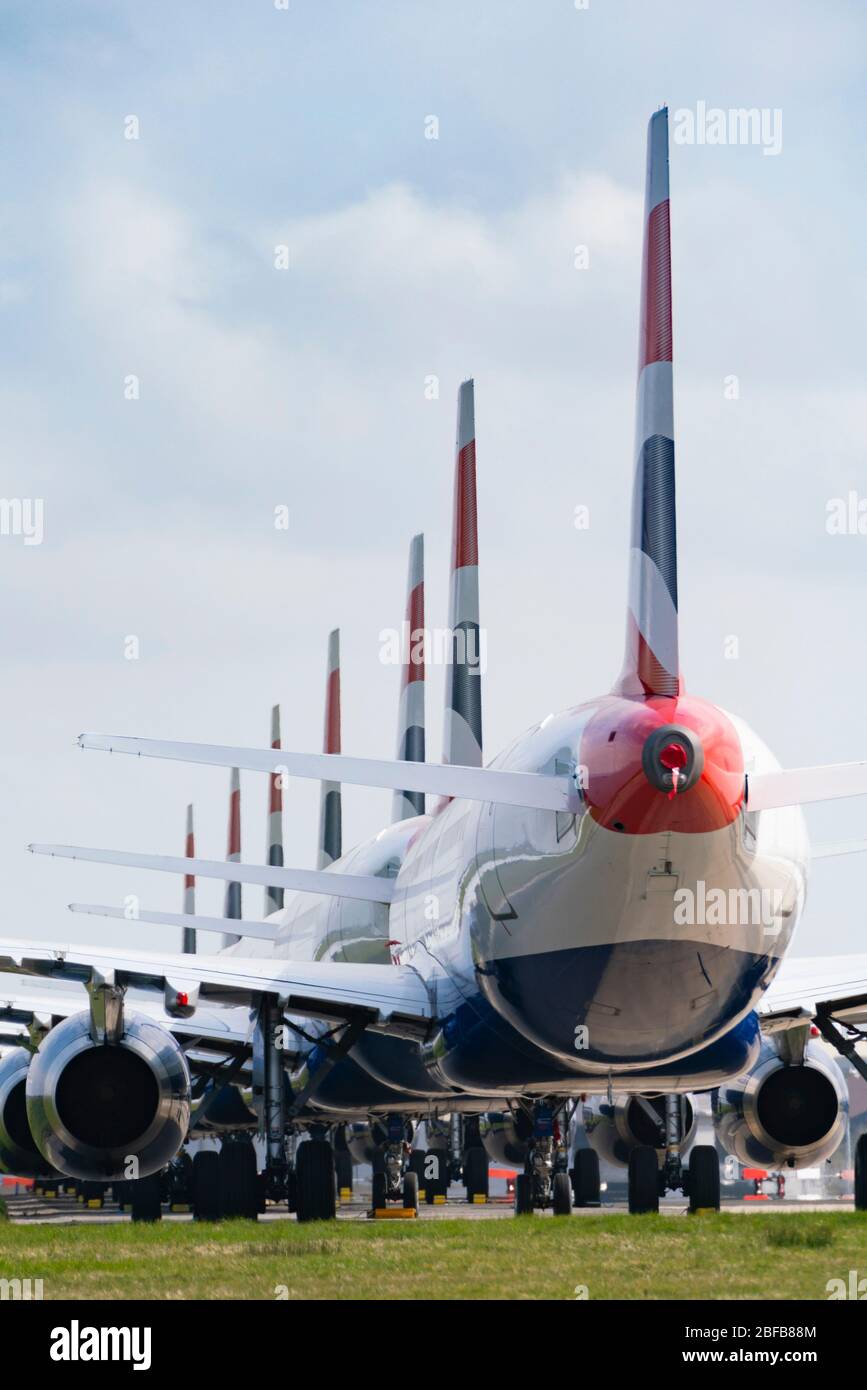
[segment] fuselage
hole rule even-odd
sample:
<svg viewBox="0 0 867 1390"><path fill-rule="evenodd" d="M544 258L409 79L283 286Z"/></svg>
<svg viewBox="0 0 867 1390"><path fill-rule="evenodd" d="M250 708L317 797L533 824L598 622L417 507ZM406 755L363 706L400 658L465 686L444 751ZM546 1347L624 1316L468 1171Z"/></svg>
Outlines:
<svg viewBox="0 0 867 1390"><path fill-rule="evenodd" d="M410 964L424 977L432 996L439 1031L426 1046L369 1034L329 1076L317 1101L325 1108L365 1108L388 1107L389 1088L421 1098L633 1089L702 1089L742 1072L759 1051L755 1009L791 939L804 902L808 848L803 818L797 807L751 814L743 800L748 776L778 766L768 750L743 722L694 697L635 699L611 695L547 718L521 736L491 765L507 770L571 775L577 790L571 811L556 812L458 800L389 827L338 860L331 870L394 878L391 906L298 894L282 911L276 953L290 958ZM691 764L698 757L687 789L666 790L670 760Z"/></svg>

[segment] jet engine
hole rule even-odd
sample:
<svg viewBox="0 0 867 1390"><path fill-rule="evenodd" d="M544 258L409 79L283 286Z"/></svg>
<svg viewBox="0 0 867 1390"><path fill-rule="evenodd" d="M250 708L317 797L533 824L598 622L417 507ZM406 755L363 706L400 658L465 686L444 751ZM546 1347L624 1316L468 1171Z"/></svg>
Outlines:
<svg viewBox="0 0 867 1390"><path fill-rule="evenodd" d="M664 1153L665 1097L646 1098L628 1094L614 1096L612 1104L605 1099L593 1097L584 1103L580 1114L590 1146L597 1151L599 1157L610 1164L623 1167L628 1166L630 1153L639 1146L655 1147L661 1159ZM681 1149L685 1150L695 1137L696 1119L693 1106L688 1096L683 1096L684 1116Z"/></svg>
<svg viewBox="0 0 867 1390"><path fill-rule="evenodd" d="M720 1089L714 1107L714 1129L723 1148L742 1163L769 1169L810 1167L833 1154L844 1137L848 1120L848 1091L842 1073L831 1055L819 1044L810 1041L800 1062L787 1061L772 1043L765 1043L755 1067L746 1075Z"/></svg>
<svg viewBox="0 0 867 1390"><path fill-rule="evenodd" d="M89 1011L69 1017L48 1033L31 1061L26 1082L26 1114L35 1143L43 1156L54 1168L77 1179L111 1181L130 1177L129 1159L138 1161L134 1176L145 1177L158 1171L174 1157L187 1135L190 1116L190 1074L184 1053L169 1031L145 1016L129 1011L124 1014L123 1031L118 1041L94 1042Z"/></svg>
<svg viewBox="0 0 867 1390"><path fill-rule="evenodd" d="M31 1058L29 1050L23 1047L16 1047L0 1060L0 1171L23 1177L40 1177L48 1175L52 1170L36 1146L27 1119L25 1093L27 1074Z"/></svg>
<svg viewBox="0 0 867 1390"><path fill-rule="evenodd" d="M502 1165L522 1168L526 1158L529 1140L533 1131L532 1119L525 1110L519 1109L514 1112L487 1112L479 1117L479 1131L483 1147L491 1160Z"/></svg>

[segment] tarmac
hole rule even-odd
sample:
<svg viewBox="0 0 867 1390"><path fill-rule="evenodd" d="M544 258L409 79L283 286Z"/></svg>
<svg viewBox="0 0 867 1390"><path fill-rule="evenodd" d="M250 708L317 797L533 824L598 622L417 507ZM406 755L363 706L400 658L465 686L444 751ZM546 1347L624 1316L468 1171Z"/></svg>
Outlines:
<svg viewBox="0 0 867 1390"><path fill-rule="evenodd" d="M48 1199L25 1192L14 1194L4 1193L9 1222L20 1225L72 1225L89 1226L129 1222L129 1212L121 1212L110 1198L101 1208L86 1208L71 1194ZM425 1221L449 1219L480 1220L512 1219L514 1213L511 1198L494 1197L484 1204L469 1204L459 1194L462 1190L457 1187L444 1204L420 1204L418 1219ZM832 1201L765 1200L761 1201L734 1200L723 1203L723 1211L748 1215L757 1211L782 1213L809 1210L828 1212L853 1209L853 1199L840 1198ZM359 1192L353 1199L339 1203L337 1214L338 1220L371 1220L367 1193ZM612 1202L593 1208L574 1209L572 1215L581 1219L592 1219L609 1214L620 1214L628 1212L627 1204ZM660 1214L670 1217L684 1215L689 1208L681 1199L664 1199L660 1204ZM259 1217L260 1221L295 1220L283 1205L271 1206ZM178 1223L193 1221L192 1213L182 1211L170 1212L164 1207L162 1220ZM540 1219L553 1219L550 1210L534 1214Z"/></svg>

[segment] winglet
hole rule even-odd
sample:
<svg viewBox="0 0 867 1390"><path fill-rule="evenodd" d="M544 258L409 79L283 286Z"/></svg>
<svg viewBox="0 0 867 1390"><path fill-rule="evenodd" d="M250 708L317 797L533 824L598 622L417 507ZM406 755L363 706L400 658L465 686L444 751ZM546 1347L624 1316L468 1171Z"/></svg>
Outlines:
<svg viewBox="0 0 867 1390"><path fill-rule="evenodd" d="M406 614L404 630L404 656L398 722L397 759L404 761L424 763L426 757L425 736L425 611L424 588L424 536L418 533L412 538L409 555ZM425 813L425 793L402 790L393 795L393 822Z"/></svg>
<svg viewBox="0 0 867 1390"><path fill-rule="evenodd" d="M282 773L272 773L269 778L269 800L267 838L268 842L267 857L269 865L282 867L284 863L282 813L283 808ZM284 890L276 885L269 885L265 891L265 916L284 908ZM278 704L271 708L271 748L277 750L281 748L280 709Z"/></svg>
<svg viewBox="0 0 867 1390"><path fill-rule="evenodd" d="M323 781L321 785L320 804L320 824L317 868L324 869L342 855L342 800L340 783ZM329 634L326 676L326 688L323 753L340 754L341 748L340 629L335 629Z"/></svg>
<svg viewBox="0 0 867 1390"><path fill-rule="evenodd" d="M475 421L474 416L474 382L470 378L460 385L458 399L449 619L452 636L452 659L446 669L445 718L443 761L452 764L479 767L483 765L479 605Z"/></svg>

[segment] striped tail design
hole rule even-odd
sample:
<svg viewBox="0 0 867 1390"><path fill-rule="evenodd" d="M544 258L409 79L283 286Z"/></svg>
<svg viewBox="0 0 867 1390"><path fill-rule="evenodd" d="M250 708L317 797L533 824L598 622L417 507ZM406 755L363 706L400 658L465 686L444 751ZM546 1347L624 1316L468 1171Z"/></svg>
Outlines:
<svg viewBox="0 0 867 1390"><path fill-rule="evenodd" d="M625 665L619 683L620 693L636 696L677 696L681 689L678 644L678 606L673 410L671 283L668 144L668 111L664 108L654 114L649 123L636 420L635 471Z"/></svg>
<svg viewBox="0 0 867 1390"><path fill-rule="evenodd" d="M443 761L452 765L482 766L482 727L478 570L475 425L474 420L474 382L468 379L459 388L458 405L449 622L452 633L452 658L446 673L445 721L443 751Z"/></svg>
<svg viewBox="0 0 867 1390"><path fill-rule="evenodd" d="M398 737L396 757L400 760L424 763L425 759L425 678L424 537L420 534L413 537L410 545L405 630L405 647L398 721ZM422 792L399 791L394 793L392 820L394 822L425 813L425 796Z"/></svg>
<svg viewBox="0 0 867 1390"><path fill-rule="evenodd" d="M284 863L282 815L283 806L282 793L282 774L272 773L269 777L269 802L267 836L267 863L272 866L282 867ZM284 891L281 887L270 886L265 889L265 915L281 910L284 904ZM280 719L279 704L272 707L271 720L271 749L281 748Z"/></svg>
<svg viewBox="0 0 867 1390"><path fill-rule="evenodd" d="M194 915L196 910L195 905L195 876L191 874L184 875L183 900L182 910L185 914ZM185 854L186 858L195 858L195 843L193 813L193 805L189 804L186 809L186 821ZM197 949L195 928L183 927L182 953L195 954Z"/></svg>
<svg viewBox="0 0 867 1390"><path fill-rule="evenodd" d="M238 768L232 768L230 776L230 797L226 862L241 862L241 819L240 796L240 777ZM226 887L224 911L223 916L228 919L237 920L242 919L242 886L240 882L228 882ZM232 944L241 939L239 935L226 934L223 938L223 946Z"/></svg>
<svg viewBox="0 0 867 1390"><path fill-rule="evenodd" d="M320 869L325 868L342 854L342 817L341 788L339 783L322 781L321 786L319 843L317 865ZM326 681L326 692L323 753L341 753L340 663L339 644L339 628L329 633Z"/></svg>

